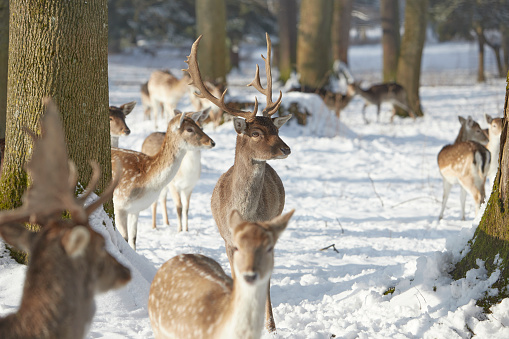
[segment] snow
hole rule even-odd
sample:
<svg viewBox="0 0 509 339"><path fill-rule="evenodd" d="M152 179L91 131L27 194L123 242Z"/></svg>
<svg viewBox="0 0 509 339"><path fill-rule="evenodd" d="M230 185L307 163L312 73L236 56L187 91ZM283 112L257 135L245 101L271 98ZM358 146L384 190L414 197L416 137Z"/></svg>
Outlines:
<svg viewBox="0 0 509 339"><path fill-rule="evenodd" d="M490 287L499 275L498 271L488 276L482 262L463 279L454 282L447 273L462 256L478 222L475 218L472 197L467 197L467 221L460 221L459 187L453 187L443 221L437 219L441 204L442 184L435 159L442 146L453 141L459 128L458 115L471 116L485 127L484 114L502 116L505 92L505 79L493 79L496 67L488 50L487 70L490 80L483 84L475 84L476 46L468 43L430 44L424 49L421 100L426 116L416 120L396 118L393 124L389 123L391 105L382 105L381 122L376 123L376 108L368 107L367 116L371 123L366 125L361 116L363 101L356 97L341 114L340 122L313 94L283 93L283 103L298 102L312 114L309 127L302 127L291 121L281 128L280 135L293 151L287 159L270 162L282 179L286 192L286 211L297 210L276 246L271 291L277 334L264 333L263 338L355 338L469 338L474 334L480 338L509 338L509 300L494 306L492 314L485 315L474 300L496 292ZM216 259L226 271L230 272L224 245L211 215L210 196L219 176L234 163L235 133L230 122L216 129L206 125L205 131L216 141L216 148L202 152L203 172L192 197L188 233L176 233L176 214L169 196L170 227L162 226L162 215L158 214L158 229L152 229L150 209L140 213L136 253L131 250L101 210L93 214L90 223L106 237L108 250L121 262L131 268L134 277L126 287L96 297L97 310L88 338L153 338L146 306L150 284L156 271L166 260L180 253L200 253ZM135 51L130 55L110 56L110 103L116 105L137 99L138 105L127 118L132 134L119 140L120 146L140 151L143 140L155 129L153 121L144 121L138 86L149 78L151 70L168 67L179 75L189 49L162 51L155 59ZM15 312L21 297L25 268L10 259L0 240L0 316ZM353 47L350 52L351 70L356 78L371 82L380 80L381 45ZM229 74L230 94L252 100L254 89L241 86L250 82L254 74L254 63L261 63L259 56L266 48L247 46L241 53L241 69ZM178 107L190 111L190 103L186 98Z"/></svg>

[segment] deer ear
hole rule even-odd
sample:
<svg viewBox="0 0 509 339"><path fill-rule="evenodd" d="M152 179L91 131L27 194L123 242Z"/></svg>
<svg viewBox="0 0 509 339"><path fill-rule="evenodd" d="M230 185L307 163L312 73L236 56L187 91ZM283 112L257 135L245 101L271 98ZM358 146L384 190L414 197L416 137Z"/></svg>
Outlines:
<svg viewBox="0 0 509 339"><path fill-rule="evenodd" d="M246 129L246 123L245 119L237 117L234 117L233 121L235 130L238 133L236 134L241 134L245 133Z"/></svg>
<svg viewBox="0 0 509 339"><path fill-rule="evenodd" d="M191 118L197 123L202 123L208 116L210 110L210 106L206 109L201 111L195 112L191 115Z"/></svg>
<svg viewBox="0 0 509 339"><path fill-rule="evenodd" d="M295 211L294 209L289 212L283 215L278 216L265 223L266 227L274 234L275 242L279 238L280 234L285 230L291 217L292 217Z"/></svg>
<svg viewBox="0 0 509 339"><path fill-rule="evenodd" d="M174 131L175 131L181 127L185 118L186 114L183 113L179 110L175 109L174 111L175 117L180 115L180 119L177 125L174 125L173 130Z"/></svg>
<svg viewBox="0 0 509 339"><path fill-rule="evenodd" d="M62 244L68 256L72 258L75 258L84 254L86 248L90 241L90 233L88 229L84 226L76 226L66 233L62 239Z"/></svg>
<svg viewBox="0 0 509 339"><path fill-rule="evenodd" d="M0 235L4 240L8 244L14 247L19 250L30 253L33 244L36 238L36 233L30 231L25 228L22 224L14 223L8 223L0 225Z"/></svg>
<svg viewBox="0 0 509 339"><path fill-rule="evenodd" d="M272 119L274 124L278 129L286 123L292 116L292 114L288 114L287 116L275 118Z"/></svg>
<svg viewBox="0 0 509 339"><path fill-rule="evenodd" d="M132 101L132 102L127 103L120 106L120 108L123 112L125 116L132 112L132 111L136 105L136 101Z"/></svg>
<svg viewBox="0 0 509 339"><path fill-rule="evenodd" d="M489 115L485 113L485 118L488 124L492 124L491 123L493 120L493 118Z"/></svg>
<svg viewBox="0 0 509 339"><path fill-rule="evenodd" d="M240 213L238 210L233 210L230 215L229 222L229 227L233 230L235 230L236 227L245 222Z"/></svg>
<svg viewBox="0 0 509 339"><path fill-rule="evenodd" d="M458 119L461 125L464 125L466 123L466 119L464 117L460 116L458 116Z"/></svg>

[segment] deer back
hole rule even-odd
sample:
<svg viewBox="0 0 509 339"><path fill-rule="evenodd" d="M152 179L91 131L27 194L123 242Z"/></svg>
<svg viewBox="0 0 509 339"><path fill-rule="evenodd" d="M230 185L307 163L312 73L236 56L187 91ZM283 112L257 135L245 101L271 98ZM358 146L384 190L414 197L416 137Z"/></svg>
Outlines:
<svg viewBox="0 0 509 339"><path fill-rule="evenodd" d="M168 71L163 71L157 70L152 73L147 85L151 98L163 102L171 102L175 106L181 98L188 90L188 83L190 81L186 73L180 80Z"/></svg>

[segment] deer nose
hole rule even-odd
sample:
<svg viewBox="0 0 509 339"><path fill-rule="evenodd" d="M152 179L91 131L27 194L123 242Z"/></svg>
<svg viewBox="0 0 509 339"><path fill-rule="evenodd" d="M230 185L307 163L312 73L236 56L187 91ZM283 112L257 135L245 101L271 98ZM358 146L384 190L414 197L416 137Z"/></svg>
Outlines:
<svg viewBox="0 0 509 339"><path fill-rule="evenodd" d="M130 134L131 133L130 129L126 128L124 131L124 133L126 136Z"/></svg>
<svg viewBox="0 0 509 339"><path fill-rule="evenodd" d="M284 147L280 148L281 152L286 156L290 154L291 153L291 149L288 147Z"/></svg>
<svg viewBox="0 0 509 339"><path fill-rule="evenodd" d="M214 147L215 145L215 143L212 139L211 141L211 147Z"/></svg>
<svg viewBox="0 0 509 339"><path fill-rule="evenodd" d="M252 283L257 280L258 276L258 274L254 272L250 272L248 273L244 273L243 276L246 282L251 284Z"/></svg>

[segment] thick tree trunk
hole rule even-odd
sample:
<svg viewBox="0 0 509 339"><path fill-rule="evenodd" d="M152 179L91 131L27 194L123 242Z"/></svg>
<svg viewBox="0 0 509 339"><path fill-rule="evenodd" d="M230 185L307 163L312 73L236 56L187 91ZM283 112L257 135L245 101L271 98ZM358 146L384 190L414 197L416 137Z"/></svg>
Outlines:
<svg viewBox="0 0 509 339"><path fill-rule="evenodd" d="M278 17L279 29L279 58L278 63L280 75L280 79L285 82L290 78L291 72L295 69L296 59L297 29L297 4L296 0L281 0L279 3Z"/></svg>
<svg viewBox="0 0 509 339"><path fill-rule="evenodd" d="M400 55L398 60L397 75L397 82L401 84L407 91L409 103L415 115L419 117L423 115L420 104L419 89L420 84L421 62L423 48L425 39L428 3L428 0L406 0L405 14L404 33L401 44ZM397 110L397 114L401 116L408 116L408 112Z"/></svg>
<svg viewBox="0 0 509 339"><path fill-rule="evenodd" d="M332 41L333 59L334 61L338 60L348 65L348 53L351 23L351 16L353 5L353 0L334 0L333 18L332 27Z"/></svg>
<svg viewBox="0 0 509 339"><path fill-rule="evenodd" d="M9 50L6 147L5 157L0 182L0 209L9 209L17 207L21 204L21 197L27 186L28 180L24 167L32 152L32 141L23 130L24 126L33 131L40 132L39 121L43 112L42 97L52 96L59 108L63 121L69 157L77 165L79 186L86 187L91 175L90 161L94 160L99 163L102 173L99 185L99 191L103 190L111 180L111 164L108 109L107 10L107 0L92 1L80 0L65 2L58 0L37 1L33 0L17 0L10 3L10 41ZM106 208L112 211L112 205Z"/></svg>
<svg viewBox="0 0 509 339"><path fill-rule="evenodd" d="M485 80L484 67L484 44L485 46L484 30L482 26L478 23L474 23L474 30L475 30L478 42L478 69L477 82L484 82Z"/></svg>
<svg viewBox="0 0 509 339"><path fill-rule="evenodd" d="M485 262L485 266L489 275L499 268L501 271L500 277L493 287L499 288L499 295L487 298L477 302L483 306L490 306L498 300L509 297L509 292L507 288L509 280L509 215L507 212L509 208L509 146L508 131L509 107L508 103L509 93L509 76L507 82L504 110L505 121L500 141L501 143L501 149L499 159L499 169L493 185L493 189L488 201L484 214L472 240L469 243L470 250L467 254L456 266L452 274L455 279L459 279L465 276L468 271L473 268L478 268L477 259L481 259Z"/></svg>
<svg viewBox="0 0 509 339"><path fill-rule="evenodd" d="M200 64L200 69L203 80L218 83L226 84L227 57L226 36L226 8L224 0L196 0L196 11L197 33L204 36L199 46L198 60Z"/></svg>
<svg viewBox="0 0 509 339"><path fill-rule="evenodd" d="M503 61L503 67L504 75L506 75L509 70L509 27L508 27L504 25L501 27L502 41Z"/></svg>
<svg viewBox="0 0 509 339"><path fill-rule="evenodd" d="M333 2L329 0L301 0L300 21L298 30L297 53L297 69L300 76L301 85L313 88L322 88L327 82L331 65L331 52L330 48L331 34L331 27Z"/></svg>
<svg viewBox="0 0 509 339"><path fill-rule="evenodd" d="M5 138L6 120L7 94L8 65L9 29L9 0L0 0L0 138Z"/></svg>
<svg viewBox="0 0 509 339"><path fill-rule="evenodd" d="M396 81L397 69L400 46L400 33L399 10L399 2L392 0L381 0L381 19L382 33L383 61L383 81L385 82Z"/></svg>

